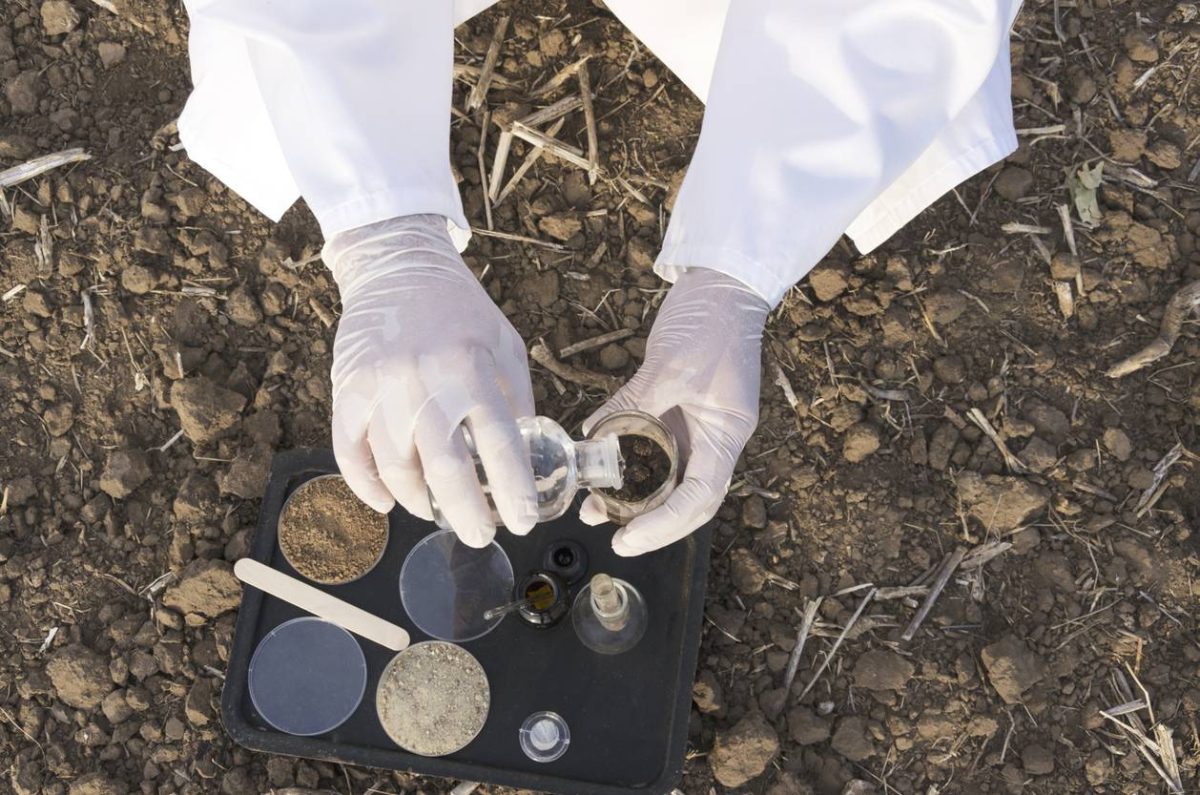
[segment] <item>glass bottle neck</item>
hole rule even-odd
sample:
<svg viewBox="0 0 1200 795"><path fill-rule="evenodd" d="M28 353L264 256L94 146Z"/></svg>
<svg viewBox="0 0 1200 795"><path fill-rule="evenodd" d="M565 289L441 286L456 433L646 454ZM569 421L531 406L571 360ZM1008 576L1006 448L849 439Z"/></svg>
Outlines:
<svg viewBox="0 0 1200 795"><path fill-rule="evenodd" d="M578 487L586 489L595 488L620 488L623 482L623 471L624 465L620 455L617 436L606 436L596 439L579 441L574 444Z"/></svg>

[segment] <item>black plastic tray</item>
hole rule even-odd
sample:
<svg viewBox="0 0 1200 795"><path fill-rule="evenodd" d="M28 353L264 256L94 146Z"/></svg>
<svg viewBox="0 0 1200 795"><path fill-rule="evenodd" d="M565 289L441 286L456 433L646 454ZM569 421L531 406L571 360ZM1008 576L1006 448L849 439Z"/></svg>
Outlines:
<svg viewBox="0 0 1200 795"><path fill-rule="evenodd" d="M602 571L627 580L639 588L649 607L649 627L638 645L624 654L609 656L592 653L578 642L568 617L550 629L538 629L511 615L485 637L462 644L482 663L491 684L492 708L480 736L456 754L432 759L405 752L390 741L376 717L373 698L380 674L394 653L359 637L368 665L367 691L357 712L337 730L317 737L295 737L274 730L256 713L247 691L247 666L258 641L272 628L302 612L249 586L244 592L221 703L225 727L235 741L252 750L574 795L670 791L681 777L701 625L711 535L708 526L664 550L634 558L619 558L610 549L612 526L593 528L581 524L572 511L557 521L539 525L524 539L501 530L496 539L510 556L517 577L538 568L546 546L559 539L573 539L586 547L591 572ZM409 549L437 528L396 508L390 515L390 539L381 562L366 576L353 583L324 589L409 630L413 643L428 639L406 616L399 597L398 574ZM322 450L296 450L275 456L251 553L252 558L296 576L276 544L276 521L286 496L306 479L338 471L332 453ZM527 716L541 710L553 710L566 718L572 742L564 756L549 764L528 760L518 745L518 727Z"/></svg>

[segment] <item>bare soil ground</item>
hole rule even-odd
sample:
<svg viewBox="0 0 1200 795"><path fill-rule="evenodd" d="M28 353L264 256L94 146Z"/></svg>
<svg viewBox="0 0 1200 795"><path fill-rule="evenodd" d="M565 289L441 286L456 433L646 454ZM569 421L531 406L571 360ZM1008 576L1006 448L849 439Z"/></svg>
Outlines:
<svg viewBox="0 0 1200 795"><path fill-rule="evenodd" d="M1198 183L1200 11L1195 3L1120 0L1027 0L1012 45L1020 152L941 200L881 250L865 258L840 244L773 316L764 353L762 426L748 448L718 525L684 792L843 793L1129 793L1195 790L1200 759L1196 564L1200 509L1200 336L1192 319L1169 355L1119 380L1105 370L1155 337L1168 299L1200 275ZM0 790L48 794L445 791L450 782L254 754L232 746L215 710L239 593L227 564L244 550L272 450L327 443L330 353L339 300L319 258L318 230L303 207L272 226L185 157L166 130L187 97L186 20L174 1L117 2L117 15L84 0L7 0L0 12L0 168L74 145L94 158L3 191L9 207L0 223L0 414L8 441L0 451ZM543 339L551 352L623 328L625 339L563 358L574 367L622 379L634 373L664 288L649 267L703 115L698 102L603 9L583 0L505 3L459 31L459 63L480 66L499 12L513 15L487 108L519 116L576 86L529 104L524 92L589 54L604 177L591 186L580 168L547 155L494 210L494 229L536 242L476 236L467 259L528 341ZM583 386L533 368L541 410L572 428L603 399L602 378ZM486 229L475 114L456 117L452 146L472 224ZM1070 185L1081 169L1104 163L1095 220L1082 224ZM782 688L806 607L820 598L790 692ZM587 150L582 113L573 112L556 136ZM904 632L936 583L946 583L920 627ZM1070 207L1074 259L1058 205ZM492 126L484 159L490 169L498 130ZM518 141L506 174L530 151ZM473 77L455 89L460 110Z"/></svg>

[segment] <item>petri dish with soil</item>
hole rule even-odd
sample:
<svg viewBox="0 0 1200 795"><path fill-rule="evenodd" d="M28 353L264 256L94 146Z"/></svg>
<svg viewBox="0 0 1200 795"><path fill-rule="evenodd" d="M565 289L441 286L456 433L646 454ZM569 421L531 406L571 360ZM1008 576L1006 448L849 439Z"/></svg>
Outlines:
<svg viewBox="0 0 1200 795"><path fill-rule="evenodd" d="M298 736L314 736L334 730L348 719L360 705L366 688L367 668L365 657L358 643L348 631L322 619L306 616L287 621L274 628L258 643L248 666L248 687L251 701L262 719L279 731Z"/></svg>
<svg viewBox="0 0 1200 795"><path fill-rule="evenodd" d="M284 503L277 526L278 543L285 559L303 577L317 583L327 585L342 585L355 581L371 571L382 557L388 541L388 516L375 511L360 501L339 474L314 477L297 487Z"/></svg>
<svg viewBox="0 0 1200 795"><path fill-rule="evenodd" d="M396 655L382 672L376 692L376 710L381 724L388 736L403 749L412 753L432 757L451 754L467 746L482 730L490 709L490 688L484 668L471 653L457 645L441 641L427 641L413 645Z"/></svg>

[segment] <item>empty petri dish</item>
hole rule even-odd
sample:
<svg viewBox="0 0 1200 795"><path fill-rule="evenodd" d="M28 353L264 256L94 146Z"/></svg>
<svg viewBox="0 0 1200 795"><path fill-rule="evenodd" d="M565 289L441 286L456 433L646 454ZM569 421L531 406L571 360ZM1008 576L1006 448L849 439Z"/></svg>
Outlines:
<svg viewBox="0 0 1200 795"><path fill-rule="evenodd" d="M464 642L481 637L498 625L504 616L486 620L484 614L494 607L508 603L512 598L514 579L512 565L503 549L495 541L480 550L461 543L452 531L438 531L420 541L408 555L402 567L399 586L402 603L409 617L422 632L441 641Z"/></svg>
<svg viewBox="0 0 1200 795"><path fill-rule="evenodd" d="M334 624L315 617L300 617L283 623L271 630L259 643L251 659L248 670L249 693L254 707L266 722L279 731L298 736L313 736L331 731L346 721L358 707L364 695L368 667L360 646L350 633Z"/></svg>
<svg viewBox="0 0 1200 795"><path fill-rule="evenodd" d="M530 760L544 763L555 761L565 753L570 743L570 732L565 720L556 713L548 711L533 713L524 721L519 730L519 742L522 750Z"/></svg>

